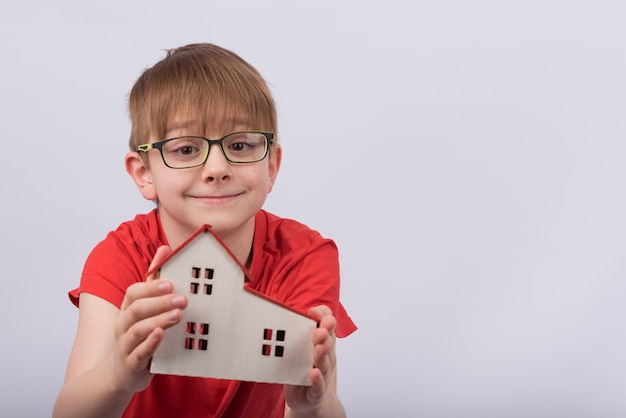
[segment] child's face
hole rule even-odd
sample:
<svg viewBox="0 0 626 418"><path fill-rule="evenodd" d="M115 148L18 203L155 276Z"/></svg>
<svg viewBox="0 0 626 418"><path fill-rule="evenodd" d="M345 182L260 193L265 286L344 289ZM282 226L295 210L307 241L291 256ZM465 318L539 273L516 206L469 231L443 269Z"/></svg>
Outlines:
<svg viewBox="0 0 626 418"><path fill-rule="evenodd" d="M263 205L268 194L271 190L280 166L281 150L276 144L265 159L255 163L235 164L229 163L217 145L212 144L206 163L198 167L182 169L172 169L165 165L158 151L152 150L147 153L149 167L139 167L138 176L132 174L127 155L127 168L135 180L145 198L152 200L158 199L160 219L171 246L177 246L203 224L210 224L225 242L243 236L251 236L254 229L254 216ZM203 135L195 127L196 123L193 119L176 118L166 134L166 138L188 135ZM209 131L206 136L212 139L219 138L233 131ZM241 125L235 127L235 131L247 130L257 128ZM133 160L134 167L139 164L137 160ZM161 139L153 138L151 143Z"/></svg>

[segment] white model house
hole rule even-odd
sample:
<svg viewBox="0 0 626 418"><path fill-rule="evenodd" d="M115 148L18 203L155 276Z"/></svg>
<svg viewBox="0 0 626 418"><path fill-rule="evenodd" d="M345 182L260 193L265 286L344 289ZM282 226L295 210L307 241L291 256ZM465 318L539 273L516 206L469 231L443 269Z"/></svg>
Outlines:
<svg viewBox="0 0 626 418"><path fill-rule="evenodd" d="M311 340L312 333L317 325L316 321L244 286L245 281L249 278L245 269L209 226L205 225L190 237L185 243L175 250L157 268L159 277L171 281L174 286L174 292L187 295L189 305L183 311L182 322L165 331L164 339L152 359L151 372L157 373L300 385L311 385L308 374L312 367L313 346Z"/></svg>

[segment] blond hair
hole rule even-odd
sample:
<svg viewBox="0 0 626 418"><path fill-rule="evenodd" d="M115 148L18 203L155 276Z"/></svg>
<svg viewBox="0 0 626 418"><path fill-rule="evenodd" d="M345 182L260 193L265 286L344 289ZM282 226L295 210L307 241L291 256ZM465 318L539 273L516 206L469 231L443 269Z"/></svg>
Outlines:
<svg viewBox="0 0 626 418"><path fill-rule="evenodd" d="M277 128L276 107L266 82L255 68L233 52L212 44L189 44L188 45L167 51L166 57L144 72L138 79L130 92L129 101L129 112L132 126L129 144L132 151L136 151L138 145L155 140L162 140L174 118L182 112L192 115L197 119L200 131L196 135L203 135L210 129L228 130L243 125L252 130L270 131L276 134Z"/></svg>

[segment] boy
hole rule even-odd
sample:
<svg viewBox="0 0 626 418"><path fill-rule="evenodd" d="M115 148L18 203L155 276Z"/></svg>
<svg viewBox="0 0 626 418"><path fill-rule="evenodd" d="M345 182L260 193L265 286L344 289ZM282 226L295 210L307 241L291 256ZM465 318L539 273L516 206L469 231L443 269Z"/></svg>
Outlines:
<svg viewBox="0 0 626 418"><path fill-rule="evenodd" d="M280 169L281 149L275 138L277 125L275 105L264 80L254 68L232 52L210 44L194 44L169 51L166 57L141 75L130 93L129 108L132 125L129 153L125 157L125 166L144 198L156 201L158 208L119 226L94 248L85 265L79 288L70 292L70 298L79 308L79 323L64 382L52 415L56 417L256 417L345 416L343 407L336 394L335 336L344 337L357 329L340 304L338 256L334 243L295 221L282 219L261 209ZM145 277L148 271L204 224L209 224L254 278L247 286L317 319L320 325L310 338L315 349L309 376L313 385L306 387L167 375L150 375L149 363L167 328L179 322L188 300L182 295L173 294L168 278Z"/></svg>

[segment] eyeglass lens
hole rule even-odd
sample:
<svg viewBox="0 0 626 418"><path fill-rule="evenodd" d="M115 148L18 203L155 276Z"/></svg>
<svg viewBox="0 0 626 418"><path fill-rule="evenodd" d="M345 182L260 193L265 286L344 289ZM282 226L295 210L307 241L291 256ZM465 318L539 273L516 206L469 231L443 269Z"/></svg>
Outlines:
<svg viewBox="0 0 626 418"><path fill-rule="evenodd" d="M189 167L203 164L208 156L209 141L201 137L180 137L168 141L163 144L162 153L164 159L167 165L178 168ZM254 162L263 159L267 150L267 138L262 134L245 132L231 134L223 138L221 142L221 147L228 160L235 162Z"/></svg>

